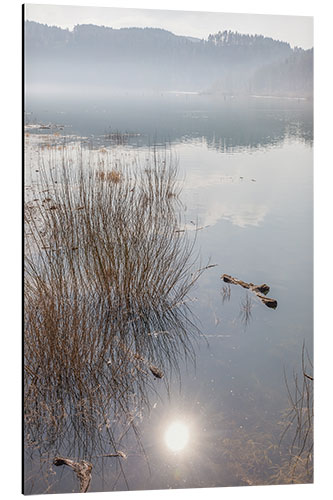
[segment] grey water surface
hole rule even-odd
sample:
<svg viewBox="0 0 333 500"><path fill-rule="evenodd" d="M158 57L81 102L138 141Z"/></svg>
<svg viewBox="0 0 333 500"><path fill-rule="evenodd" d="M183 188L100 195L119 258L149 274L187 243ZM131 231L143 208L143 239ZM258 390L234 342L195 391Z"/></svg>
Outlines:
<svg viewBox="0 0 333 500"><path fill-rule="evenodd" d="M292 383L293 372L301 369L302 345L312 355L313 329L313 132L312 103L301 99L215 97L207 95L160 92L154 95L121 95L99 98L88 96L85 100L31 96L26 100L27 122L62 125L64 134L81 136L92 148L111 147L117 134L127 134L126 143L115 144L118 149L142 152L154 147L171 151L179 166L179 177L182 181L183 230L196 232L195 250L199 255L201 267L214 264L204 272L190 293L189 304L198 331L193 338L194 360L180 361L180 375L173 374L168 387L159 379L153 381L156 393L151 392L150 411L144 408L135 418L140 437L140 447L134 435L127 440L126 460L107 458L95 462L90 491L205 487L272 483L275 466L280 467L290 443L280 442L283 414L290 406L284 373ZM270 288L268 295L278 301L277 309L267 308L252 292L236 285L228 285L220 279L223 273L258 285L266 282ZM56 469L56 481L49 492L78 491L73 471ZM183 447L177 450L166 434L173 422L181 422L189 437ZM27 480L27 492L40 493L38 484ZM26 479L35 465L26 458Z"/></svg>

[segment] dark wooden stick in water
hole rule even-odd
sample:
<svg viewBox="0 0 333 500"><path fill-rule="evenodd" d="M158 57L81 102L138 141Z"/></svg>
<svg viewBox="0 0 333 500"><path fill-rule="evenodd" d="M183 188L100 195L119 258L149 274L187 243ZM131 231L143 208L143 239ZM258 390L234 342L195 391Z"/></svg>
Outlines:
<svg viewBox="0 0 333 500"><path fill-rule="evenodd" d="M139 353L132 351L129 347L125 346L123 342L119 341L118 342L118 343L122 350L134 361L138 361L145 365L151 372L155 377L160 379L164 377L164 372L159 368L151 363L146 359L139 354Z"/></svg>
<svg viewBox="0 0 333 500"><path fill-rule="evenodd" d="M76 474L80 482L80 493L86 493L90 485L91 479L92 464L84 460L79 461L81 462L76 462L70 459L62 457L55 457L52 463L56 466L66 465L72 469Z"/></svg>
<svg viewBox="0 0 333 500"><path fill-rule="evenodd" d="M244 288L249 289L254 292L257 296L267 307L276 309L277 305L277 300L264 296L269 292L270 288L267 284L257 285L252 284L254 283L248 283L238 279L226 274L222 274L221 278L224 282L228 283L242 286Z"/></svg>
<svg viewBox="0 0 333 500"><path fill-rule="evenodd" d="M122 451L118 451L117 449L116 453L111 453L99 455L97 457L105 458L108 457L120 457L124 459L128 459L127 458L126 454Z"/></svg>

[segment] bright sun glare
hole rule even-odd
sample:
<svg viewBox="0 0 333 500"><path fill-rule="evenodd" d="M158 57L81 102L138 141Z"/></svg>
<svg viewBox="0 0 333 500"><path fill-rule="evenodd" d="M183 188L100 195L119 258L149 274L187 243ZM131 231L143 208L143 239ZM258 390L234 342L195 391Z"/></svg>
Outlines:
<svg viewBox="0 0 333 500"><path fill-rule="evenodd" d="M184 423L180 422L173 422L167 429L165 433L165 442L168 448L173 451L176 452L184 449L188 442L189 438L189 429Z"/></svg>

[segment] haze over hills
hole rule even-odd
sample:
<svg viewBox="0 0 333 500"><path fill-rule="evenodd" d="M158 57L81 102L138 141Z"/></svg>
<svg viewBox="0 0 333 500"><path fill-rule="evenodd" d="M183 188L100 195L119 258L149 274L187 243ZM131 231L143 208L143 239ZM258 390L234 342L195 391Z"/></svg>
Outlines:
<svg viewBox="0 0 333 500"><path fill-rule="evenodd" d="M25 67L26 85L28 89L57 88L66 93L66 89L97 88L101 91L124 90L133 91L138 90L157 91L176 90L220 93L225 94L249 94L298 96L311 97L313 90L313 50L293 49L288 43L259 35L249 35L228 31L223 31L209 35L207 40L175 35L168 31L156 28L129 28L115 29L108 27L90 25L78 25L71 31L30 21L25 21Z"/></svg>

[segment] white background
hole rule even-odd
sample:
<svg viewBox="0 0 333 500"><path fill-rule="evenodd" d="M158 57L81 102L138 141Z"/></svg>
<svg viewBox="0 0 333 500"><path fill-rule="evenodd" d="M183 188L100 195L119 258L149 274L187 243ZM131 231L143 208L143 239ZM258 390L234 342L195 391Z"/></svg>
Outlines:
<svg viewBox="0 0 333 500"><path fill-rule="evenodd" d="M44 1L34 3L168 9L269 14L306 15L315 17L315 200L315 484L299 486L216 488L208 489L89 494L89 498L98 499L111 495L113 499L154 500L158 494L159 500L200 498L233 500L290 499L325 499L329 497L333 484L331 457L333 444L332 435L332 406L333 362L331 309L333 308L331 288L333 251L332 244L332 170L333 166L332 155L332 97L333 85L332 78L333 20L328 1L285 0L267 1L170 0L94 1ZM0 365L1 369L0 476L2 497L8 499L19 498L21 489L21 337L22 294L21 209L22 205L21 188L22 175L21 126L21 2L17 0L2 0L1 5L1 60L1 109L1 178L0 210L1 218L1 280L0 284L1 324ZM53 496L64 500L75 498L71 495Z"/></svg>

